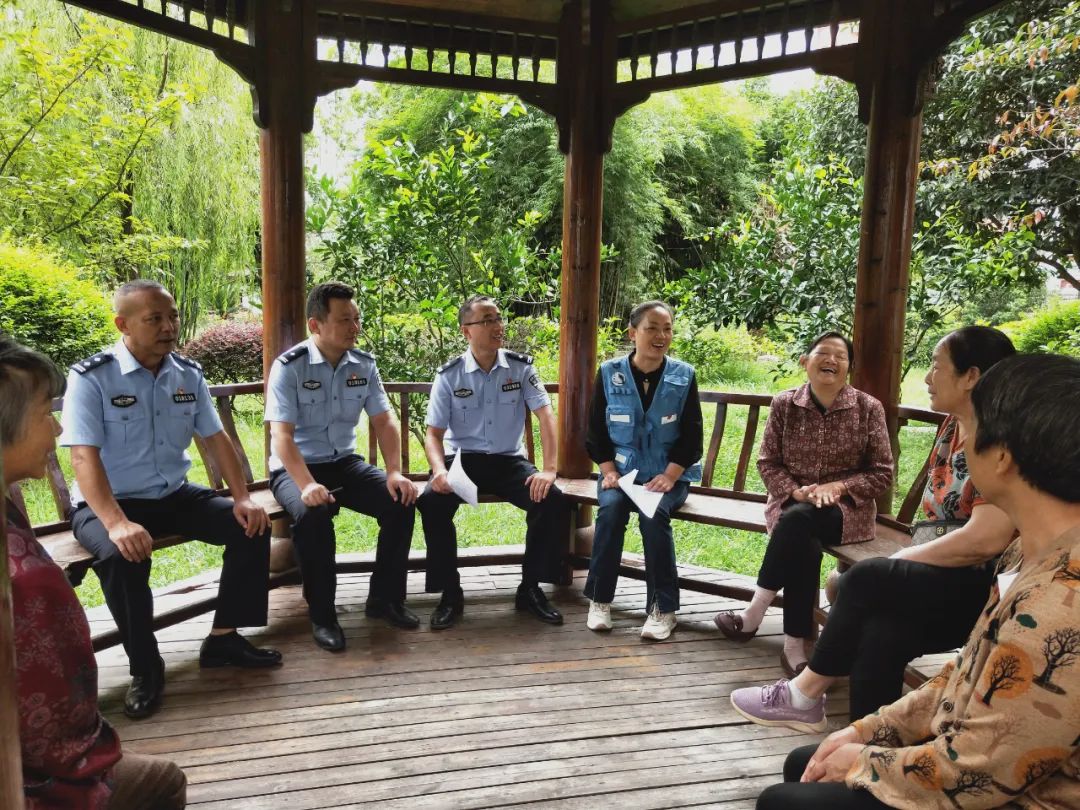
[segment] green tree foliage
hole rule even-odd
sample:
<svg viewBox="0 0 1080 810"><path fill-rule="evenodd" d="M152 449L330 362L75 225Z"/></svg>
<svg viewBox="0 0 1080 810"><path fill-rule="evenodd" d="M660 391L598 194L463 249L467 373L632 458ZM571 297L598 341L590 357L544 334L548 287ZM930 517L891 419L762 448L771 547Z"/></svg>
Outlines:
<svg viewBox="0 0 1080 810"><path fill-rule="evenodd" d="M942 192L962 211L966 224L991 235L1006 231L1032 231L1040 260L1054 269L1059 276L1080 290L1080 110L1074 104L1080 79L1080 3L1061 0L1009 3L1002 11L975 22L971 34L951 49L945 59L942 79L928 107L923 156L926 174L935 178Z"/></svg>
<svg viewBox="0 0 1080 810"><path fill-rule="evenodd" d="M460 116L450 116L445 131L432 150L422 154L411 141L396 139L373 142L353 170L347 186L339 189L326 177L313 185L308 217L309 229L320 237L315 253L323 262L315 277L341 278L356 288L369 343L384 359L386 375L426 379L457 347L456 311L461 301L475 293L488 294L520 310L552 313L557 297L558 255L543 249L532 237L540 217L534 210L493 217L484 207L483 188L495 162L492 143L484 134L457 125Z"/></svg>
<svg viewBox="0 0 1080 810"><path fill-rule="evenodd" d="M209 53L49 0L17 0L0 19L0 80L4 102L0 109L0 216L13 237L43 241L72 263L88 269L106 288L138 275L156 277L176 291L186 335L190 335L207 309L225 313L239 304L242 293L257 282L254 247L258 212L256 139L249 116L250 100L242 82Z"/></svg>
<svg viewBox="0 0 1080 810"><path fill-rule="evenodd" d="M687 311L699 321L746 325L752 328L778 327L794 347L805 346L814 335L835 328L850 334L853 326L855 275L859 246L862 183L843 162L835 160L825 165L807 164L795 157L776 164L770 182L762 185L758 206L750 213L729 219L700 237L711 259L673 288ZM1030 267L1031 232L1006 232L989 241L968 231L953 208L934 219L917 223L913 245L908 298L907 367L924 354L926 337L950 322L983 289L1024 283L1018 268Z"/></svg>
<svg viewBox="0 0 1080 810"><path fill-rule="evenodd" d="M680 276L685 267L696 264L697 243L690 237L728 212L746 207L754 198L753 156L757 144L752 103L720 86L658 95L618 119L611 152L605 158L603 240L610 248L602 270L601 313L623 317L631 304L658 291L666 279ZM382 86L376 92L358 95L357 114L367 117L369 135L379 140L403 138L414 143L421 154L437 148L448 119L484 135L497 158L484 178L479 200L485 219L511 226L523 210L538 212L535 235L539 244L556 255L560 245L564 160L558 149L554 122L545 113L503 97Z"/></svg>
<svg viewBox="0 0 1080 810"><path fill-rule="evenodd" d="M42 352L63 368L94 353L117 339L109 303L94 284L81 277L74 268L58 259L45 249L14 245L0 241L0 332Z"/></svg>

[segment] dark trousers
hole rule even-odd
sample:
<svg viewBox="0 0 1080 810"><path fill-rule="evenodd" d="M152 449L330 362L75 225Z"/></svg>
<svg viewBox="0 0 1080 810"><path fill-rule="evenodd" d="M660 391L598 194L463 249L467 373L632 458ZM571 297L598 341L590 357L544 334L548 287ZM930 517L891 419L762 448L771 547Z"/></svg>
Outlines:
<svg viewBox="0 0 1080 810"><path fill-rule="evenodd" d="M176 491L160 499L119 499L118 504L128 519L143 526L152 535L175 534L224 546L223 559L214 628L261 626L267 623L268 598L269 532L249 539L233 514L233 501L204 487L185 483ZM73 532L79 543L96 558L93 568L99 579L107 605L120 633L132 675L149 675L157 671L159 652L153 629L153 602L149 581L151 559L136 563L125 560L109 537L107 530L90 508L83 502L71 515Z"/></svg>
<svg viewBox="0 0 1080 810"><path fill-rule="evenodd" d="M689 483L680 480L662 498L652 519L638 513L645 559L647 592L646 607L651 611L655 603L663 613L676 612L680 607L677 566L670 517L672 512L684 503L689 493ZM589 573L583 594L592 601L609 604L614 598L624 543L625 530L631 513L637 510L628 496L619 488L603 489L598 481L598 504Z"/></svg>
<svg viewBox="0 0 1080 810"><path fill-rule="evenodd" d="M524 457L496 454L465 453L462 458L462 465L465 472L476 485L479 493L498 497L525 511L527 526L522 575L525 584L553 583L557 582L563 549L569 535L570 503L557 487L552 486L546 498L540 504L532 501L526 479L538 470ZM453 520L458 508L463 502L457 495L436 493L429 486L418 500L417 506L421 514L427 552L426 592L436 592L461 589L457 561L457 536ZM453 462L454 456L446 458L448 468Z"/></svg>
<svg viewBox="0 0 1080 810"><path fill-rule="evenodd" d="M860 561L841 576L838 593L809 665L814 672L830 676L850 676L850 717L856 720L901 697L904 669L910 660L924 654L947 651L964 644L988 597L993 577L992 564L950 569L904 560L879 558Z"/></svg>
<svg viewBox="0 0 1080 810"><path fill-rule="evenodd" d="M341 488L334 495L334 504L309 507L302 502L300 489L284 469L274 471L271 476L271 489L277 501L293 519L294 552L303 578L303 590L312 623L328 625L336 621L336 540L333 519L342 506L377 519L379 526L375 565L370 581L369 600L399 603L405 600L408 559L415 517L415 507L395 501L386 486L387 477L384 471L367 463L356 454L331 462L307 465L315 481L331 490Z"/></svg>
<svg viewBox="0 0 1080 810"><path fill-rule="evenodd" d="M823 546L839 545L842 536L843 520L839 506L817 507L808 503L795 503L785 508L769 539L757 582L758 586L771 591L784 590L783 622L785 635L806 639L812 636L813 610L817 603Z"/></svg>
<svg viewBox="0 0 1080 810"><path fill-rule="evenodd" d="M756 810L878 810L889 807L866 790L854 790L841 783L825 783L819 782L803 783L799 781L809 760L817 749L816 743L792 750L784 762L784 783L767 787L756 801Z"/></svg>

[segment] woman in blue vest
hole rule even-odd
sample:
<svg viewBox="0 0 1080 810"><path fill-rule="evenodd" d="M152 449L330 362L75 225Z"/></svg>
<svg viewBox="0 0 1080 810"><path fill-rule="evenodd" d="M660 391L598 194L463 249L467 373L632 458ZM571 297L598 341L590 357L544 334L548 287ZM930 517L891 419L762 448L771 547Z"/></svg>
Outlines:
<svg viewBox="0 0 1080 810"><path fill-rule="evenodd" d="M629 355L602 363L595 382L586 443L590 458L599 465L598 507L589 573L584 592L591 601L587 626L593 630L611 630L610 604L614 598L625 533L630 514L637 509L619 485L619 478L636 469L635 483L663 496L652 518L639 514L646 565L647 603L648 617L640 633L643 639L664 640L674 631L679 603L676 562L670 516L687 498L690 481L700 480L703 430L700 403L693 366L666 356L672 342L672 310L662 301L649 301L636 306L630 314L629 338L635 347Z"/></svg>

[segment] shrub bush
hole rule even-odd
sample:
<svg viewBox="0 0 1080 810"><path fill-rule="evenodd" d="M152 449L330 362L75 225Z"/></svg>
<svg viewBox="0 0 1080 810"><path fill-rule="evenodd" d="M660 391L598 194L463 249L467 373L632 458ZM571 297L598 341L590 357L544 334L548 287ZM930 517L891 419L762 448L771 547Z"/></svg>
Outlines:
<svg viewBox="0 0 1080 810"><path fill-rule="evenodd" d="M212 384L238 383L261 380L263 373L263 327L258 323L229 320L212 325L183 347L182 352L202 365L207 381Z"/></svg>
<svg viewBox="0 0 1080 810"><path fill-rule="evenodd" d="M1037 313L1026 319L1002 325L1002 329L1007 332L1020 352L1036 352L1043 351L1079 355L1080 348L1080 301L1053 306Z"/></svg>
<svg viewBox="0 0 1080 810"><path fill-rule="evenodd" d="M92 283L81 278L75 268L62 262L42 248L0 242L0 332L44 353L63 369L96 352L118 339L113 325L111 307L106 295Z"/></svg>
<svg viewBox="0 0 1080 810"><path fill-rule="evenodd" d="M672 355L694 365L700 386L704 387L735 382L763 382L769 379L765 365L756 362L760 355L779 355L784 353L774 342L764 335L751 334L743 327L707 327L695 332L688 324L678 330L672 345Z"/></svg>

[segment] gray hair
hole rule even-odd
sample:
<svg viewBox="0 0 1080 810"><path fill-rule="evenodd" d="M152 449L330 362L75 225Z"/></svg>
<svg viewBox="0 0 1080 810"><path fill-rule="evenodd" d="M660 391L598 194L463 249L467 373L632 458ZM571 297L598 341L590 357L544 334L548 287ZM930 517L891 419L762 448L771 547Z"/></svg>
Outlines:
<svg viewBox="0 0 1080 810"><path fill-rule="evenodd" d="M26 425L27 406L44 394L51 399L62 395L66 385L64 377L51 360L39 352L21 345L9 337L0 336L0 448L5 448L17 442L23 435Z"/></svg>
<svg viewBox="0 0 1080 810"><path fill-rule="evenodd" d="M124 300L131 295L146 291L154 291L163 293L171 296L171 294L165 286L159 282L151 279L134 279L123 284L115 291L113 299L113 308L114 314L120 314L121 305Z"/></svg>
<svg viewBox="0 0 1080 810"><path fill-rule="evenodd" d="M474 305L479 304L489 304L496 305L496 302L489 295L478 294L472 296L468 299L459 307L458 314L458 320L459 326L465 324L467 318L471 317Z"/></svg>

